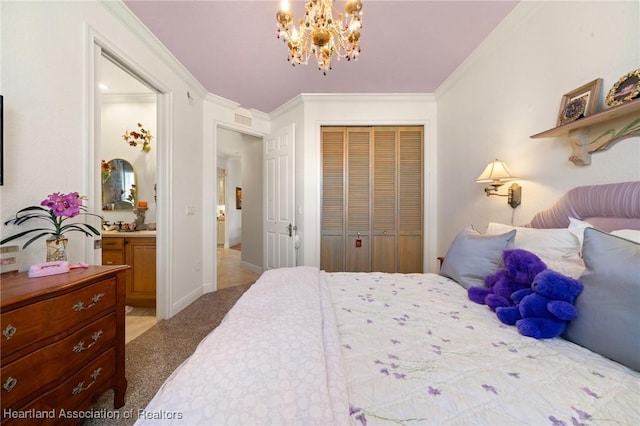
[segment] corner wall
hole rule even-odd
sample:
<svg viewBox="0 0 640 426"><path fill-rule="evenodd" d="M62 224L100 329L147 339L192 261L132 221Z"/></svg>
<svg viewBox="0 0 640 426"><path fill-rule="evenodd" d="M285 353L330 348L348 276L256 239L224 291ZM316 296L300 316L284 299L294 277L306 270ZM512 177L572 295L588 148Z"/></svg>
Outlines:
<svg viewBox="0 0 640 426"><path fill-rule="evenodd" d="M442 256L457 232L469 223L482 232L488 222L498 222L520 224L528 222L536 212L550 206L566 191L576 186L636 180L640 180L640 137L629 138L615 144L610 150L592 155L591 166L579 167L568 161L571 151L567 138L532 139L528 137L555 126L562 95L599 77L604 79L600 101L619 78L640 65L640 14L638 1L617 1L534 2L524 1L519 4L478 48L436 92L438 111L438 252ZM474 182L489 161L496 158L507 161L513 173L522 178L518 182L522 187L522 205L513 211L504 198L484 196L483 185Z"/></svg>

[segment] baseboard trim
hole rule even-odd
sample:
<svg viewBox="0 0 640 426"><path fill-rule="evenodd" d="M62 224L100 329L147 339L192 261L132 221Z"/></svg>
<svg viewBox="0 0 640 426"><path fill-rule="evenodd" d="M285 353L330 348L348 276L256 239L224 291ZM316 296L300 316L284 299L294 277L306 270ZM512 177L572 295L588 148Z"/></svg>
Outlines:
<svg viewBox="0 0 640 426"><path fill-rule="evenodd" d="M204 287L199 287L201 288L196 289L177 301L171 307L171 317L172 317L188 306L204 294Z"/></svg>
<svg viewBox="0 0 640 426"><path fill-rule="evenodd" d="M260 267L249 263L245 261L241 261L241 267L245 269L249 270L258 274L262 274L263 273L263 269Z"/></svg>

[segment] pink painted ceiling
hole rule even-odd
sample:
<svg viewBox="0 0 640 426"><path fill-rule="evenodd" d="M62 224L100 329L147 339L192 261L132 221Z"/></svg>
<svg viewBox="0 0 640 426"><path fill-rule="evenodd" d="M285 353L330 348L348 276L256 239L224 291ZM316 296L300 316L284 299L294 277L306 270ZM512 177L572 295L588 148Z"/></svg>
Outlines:
<svg viewBox="0 0 640 426"><path fill-rule="evenodd" d="M333 69L324 76L311 60L309 65L292 67L287 60L286 45L276 38L276 13L279 8L279 0L245 1L193 1L124 0L126 4L155 35L209 92L236 102L245 108L269 112L301 93L432 93L465 59L516 5L517 1L495 0L456 1L392 1L364 0L360 60L353 62L341 61L333 63ZM291 1L295 22L300 18L303 2ZM335 2L339 12L344 9L344 2Z"/></svg>

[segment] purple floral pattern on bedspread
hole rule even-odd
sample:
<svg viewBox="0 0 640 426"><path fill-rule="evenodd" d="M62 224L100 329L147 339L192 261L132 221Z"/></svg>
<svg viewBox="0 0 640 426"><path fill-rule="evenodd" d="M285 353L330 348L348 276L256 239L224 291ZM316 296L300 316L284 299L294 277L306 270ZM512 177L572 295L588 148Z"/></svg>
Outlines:
<svg viewBox="0 0 640 426"><path fill-rule="evenodd" d="M334 306L348 385L351 422L355 425L394 424L521 424L554 425L630 424L639 418L640 374L561 339L537 340L520 335L514 327L504 327L487 307L468 303L465 289L449 279L433 274L376 274L332 273L325 276Z"/></svg>

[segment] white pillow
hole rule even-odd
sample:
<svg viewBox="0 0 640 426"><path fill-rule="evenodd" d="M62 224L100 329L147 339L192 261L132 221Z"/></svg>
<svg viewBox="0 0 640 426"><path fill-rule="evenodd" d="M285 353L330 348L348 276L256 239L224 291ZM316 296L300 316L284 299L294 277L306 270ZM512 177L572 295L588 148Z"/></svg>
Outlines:
<svg viewBox="0 0 640 426"><path fill-rule="evenodd" d="M540 257L543 261L566 258L579 258L579 254L581 245L578 239L566 228L538 229L534 228L516 227L508 225L496 223L489 223L486 233L490 235L503 234L511 230L516 230L516 234L513 247L529 251Z"/></svg>
<svg viewBox="0 0 640 426"><path fill-rule="evenodd" d="M569 217L570 225L569 223L568 229L579 241L580 247L582 247L584 238L584 229L593 227L592 225L584 221L575 218Z"/></svg>
<svg viewBox="0 0 640 426"><path fill-rule="evenodd" d="M626 229L622 229L620 230L615 230L611 232L611 234L637 243L640 243L640 230Z"/></svg>
<svg viewBox="0 0 640 426"><path fill-rule="evenodd" d="M578 280L585 270L585 266L584 262L582 258L574 257L570 258L544 259L547 266L547 268Z"/></svg>

